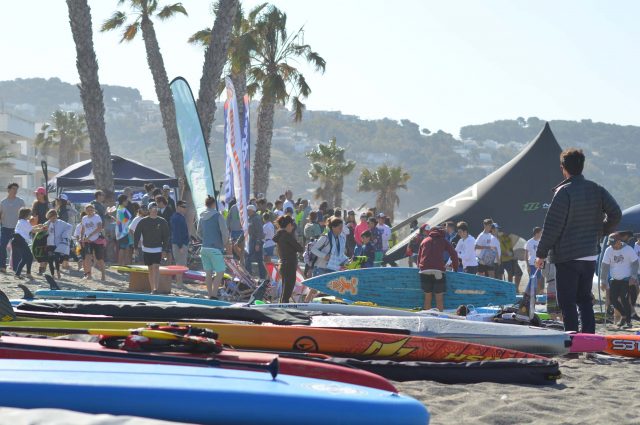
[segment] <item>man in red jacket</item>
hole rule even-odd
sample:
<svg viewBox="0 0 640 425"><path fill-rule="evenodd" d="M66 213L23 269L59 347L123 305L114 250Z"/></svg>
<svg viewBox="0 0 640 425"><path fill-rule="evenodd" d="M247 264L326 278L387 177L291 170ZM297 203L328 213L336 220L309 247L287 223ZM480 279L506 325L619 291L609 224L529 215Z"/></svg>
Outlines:
<svg viewBox="0 0 640 425"><path fill-rule="evenodd" d="M430 231L427 237L421 242L418 254L418 264L422 289L425 293L424 298L424 310L431 309L432 297L435 293L436 306L440 311L444 311L444 292L446 292L446 284L444 255L445 251L449 254L454 272L458 270L459 261L457 253L451 244L446 238L445 230L439 227L434 227Z"/></svg>

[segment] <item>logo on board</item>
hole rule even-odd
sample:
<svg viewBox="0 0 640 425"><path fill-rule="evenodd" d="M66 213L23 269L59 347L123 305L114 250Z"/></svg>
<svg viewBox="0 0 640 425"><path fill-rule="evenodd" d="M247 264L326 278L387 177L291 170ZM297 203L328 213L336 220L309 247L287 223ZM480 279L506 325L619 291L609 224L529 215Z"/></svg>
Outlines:
<svg viewBox="0 0 640 425"><path fill-rule="evenodd" d="M328 289L338 292L340 294L344 294L349 291L352 295L358 295L358 279L354 277L347 279L344 277L339 277L339 278L329 281L327 285Z"/></svg>
<svg viewBox="0 0 640 425"><path fill-rule="evenodd" d="M533 202L530 202L523 204L523 212L533 212L538 210L542 208L543 209L548 209L550 205L551 204L545 203Z"/></svg>
<svg viewBox="0 0 640 425"><path fill-rule="evenodd" d="M409 341L409 337L390 343L386 343L376 340L372 342L369 346L362 354L366 356L381 357L403 357L408 355L417 349L417 347L405 347L405 344Z"/></svg>

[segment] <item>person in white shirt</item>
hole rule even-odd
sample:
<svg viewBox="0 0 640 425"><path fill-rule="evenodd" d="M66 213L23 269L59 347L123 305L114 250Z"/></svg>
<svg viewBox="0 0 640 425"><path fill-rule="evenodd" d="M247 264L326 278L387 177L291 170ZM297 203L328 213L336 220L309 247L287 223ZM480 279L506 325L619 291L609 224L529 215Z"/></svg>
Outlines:
<svg viewBox="0 0 640 425"><path fill-rule="evenodd" d="M85 208L86 216L82 218L81 223L82 227L81 234L82 247L84 252L84 279L89 281L92 277L91 273L92 267L92 262L95 257L97 267L101 272L101 280L106 280L104 260L106 240L102 234L103 226L102 219L96 214L96 210L92 204L88 204Z"/></svg>
<svg viewBox="0 0 640 425"><path fill-rule="evenodd" d="M378 219L378 223L376 227L380 230L382 243L382 251L385 252L389 249L389 240L391 239L392 233L391 229L385 222L386 217L384 213L379 213L377 217Z"/></svg>
<svg viewBox="0 0 640 425"><path fill-rule="evenodd" d="M263 222L263 231L264 235L263 250L264 263L271 263L275 248L276 244L273 240L275 233L275 226L271 220L271 215L268 211L262 214Z"/></svg>
<svg viewBox="0 0 640 425"><path fill-rule="evenodd" d="M33 228L28 218L31 216L31 209L22 207L18 213L18 219L11 244L15 270L15 277L19 279L24 279L21 275L22 270L26 267L26 277L31 280L33 279L31 272L31 268L33 260L33 255L31 252L30 245L32 240L31 233Z"/></svg>
<svg viewBox="0 0 640 425"><path fill-rule="evenodd" d="M489 218L483 221L484 231L477 236L475 246L478 259L478 273L476 274L494 278L496 266L501 256L499 241L492 233L493 220Z"/></svg>
<svg viewBox="0 0 640 425"><path fill-rule="evenodd" d="M457 224L457 231L460 238L455 248L463 267L463 272L470 274L476 274L478 271L478 263L475 249L476 243L476 239L468 233L468 223L462 221Z"/></svg>
<svg viewBox="0 0 640 425"><path fill-rule="evenodd" d="M633 248L623 242L619 233L614 233L609 236L611 246L606 249L603 256L601 267L601 276L609 278L609 287L611 303L614 307L621 315L621 319L617 326L627 328L632 328L631 319L631 307L628 301L628 291L630 285L637 285L638 265L638 257Z"/></svg>
<svg viewBox="0 0 640 425"><path fill-rule="evenodd" d="M527 262L530 276L536 272L535 262L538 245L542 235L542 227L535 227L533 230L533 237L527 241L525 245L525 249L527 254Z"/></svg>
<svg viewBox="0 0 640 425"><path fill-rule="evenodd" d="M282 210L286 212L287 208L291 208L293 212L294 210L295 212L295 205L293 201L292 202L293 196L293 194L291 189L287 189L285 192L285 200L282 207Z"/></svg>

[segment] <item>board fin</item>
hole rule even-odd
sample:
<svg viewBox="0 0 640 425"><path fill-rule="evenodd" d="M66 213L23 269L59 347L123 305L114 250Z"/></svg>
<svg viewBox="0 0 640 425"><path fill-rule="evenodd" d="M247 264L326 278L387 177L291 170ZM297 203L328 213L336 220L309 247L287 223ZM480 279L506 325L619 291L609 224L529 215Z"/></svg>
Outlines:
<svg viewBox="0 0 640 425"><path fill-rule="evenodd" d="M0 322L7 322L16 320L16 315L14 311L10 301L7 296L3 291L0 291Z"/></svg>
<svg viewBox="0 0 640 425"><path fill-rule="evenodd" d="M23 292L23 297L21 298L30 300L35 298L35 296L30 290L30 289L23 284L18 284L18 286Z"/></svg>
<svg viewBox="0 0 640 425"><path fill-rule="evenodd" d="M51 290L61 290L61 289L51 274L45 274L44 276Z"/></svg>

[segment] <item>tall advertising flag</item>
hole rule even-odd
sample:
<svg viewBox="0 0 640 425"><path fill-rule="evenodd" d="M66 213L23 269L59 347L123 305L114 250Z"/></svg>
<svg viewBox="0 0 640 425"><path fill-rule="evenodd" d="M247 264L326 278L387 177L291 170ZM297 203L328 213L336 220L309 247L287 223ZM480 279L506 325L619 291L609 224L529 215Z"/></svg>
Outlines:
<svg viewBox="0 0 640 425"><path fill-rule="evenodd" d="M248 223L247 210L248 200L245 189L246 185L242 149L242 137L238 114L238 109L234 86L230 78L226 76L225 80L227 97L225 104L225 139L227 157L230 161L230 166L233 183L233 187L236 198L240 220L245 236L245 241L248 241ZM246 243L247 248L249 243Z"/></svg>
<svg viewBox="0 0 640 425"><path fill-rule="evenodd" d="M234 190L233 174L232 173L231 157L228 153L226 146L227 135L229 130L227 124L228 120L227 119L229 105L226 101L223 107L224 117L224 129L225 151L225 176L224 180L225 196L224 200L228 205L231 200L235 197Z"/></svg>
<svg viewBox="0 0 640 425"><path fill-rule="evenodd" d="M176 121L182 149L186 178L192 193L193 202L198 215L206 209L205 202L208 195L215 196L215 184L210 159L192 92L189 85L183 77L177 77L170 84L176 111Z"/></svg>
<svg viewBox="0 0 640 425"><path fill-rule="evenodd" d="M250 188L250 105L249 96L245 94L243 98L244 108L244 119L242 137L242 149L245 177L245 195L247 199L251 199Z"/></svg>

